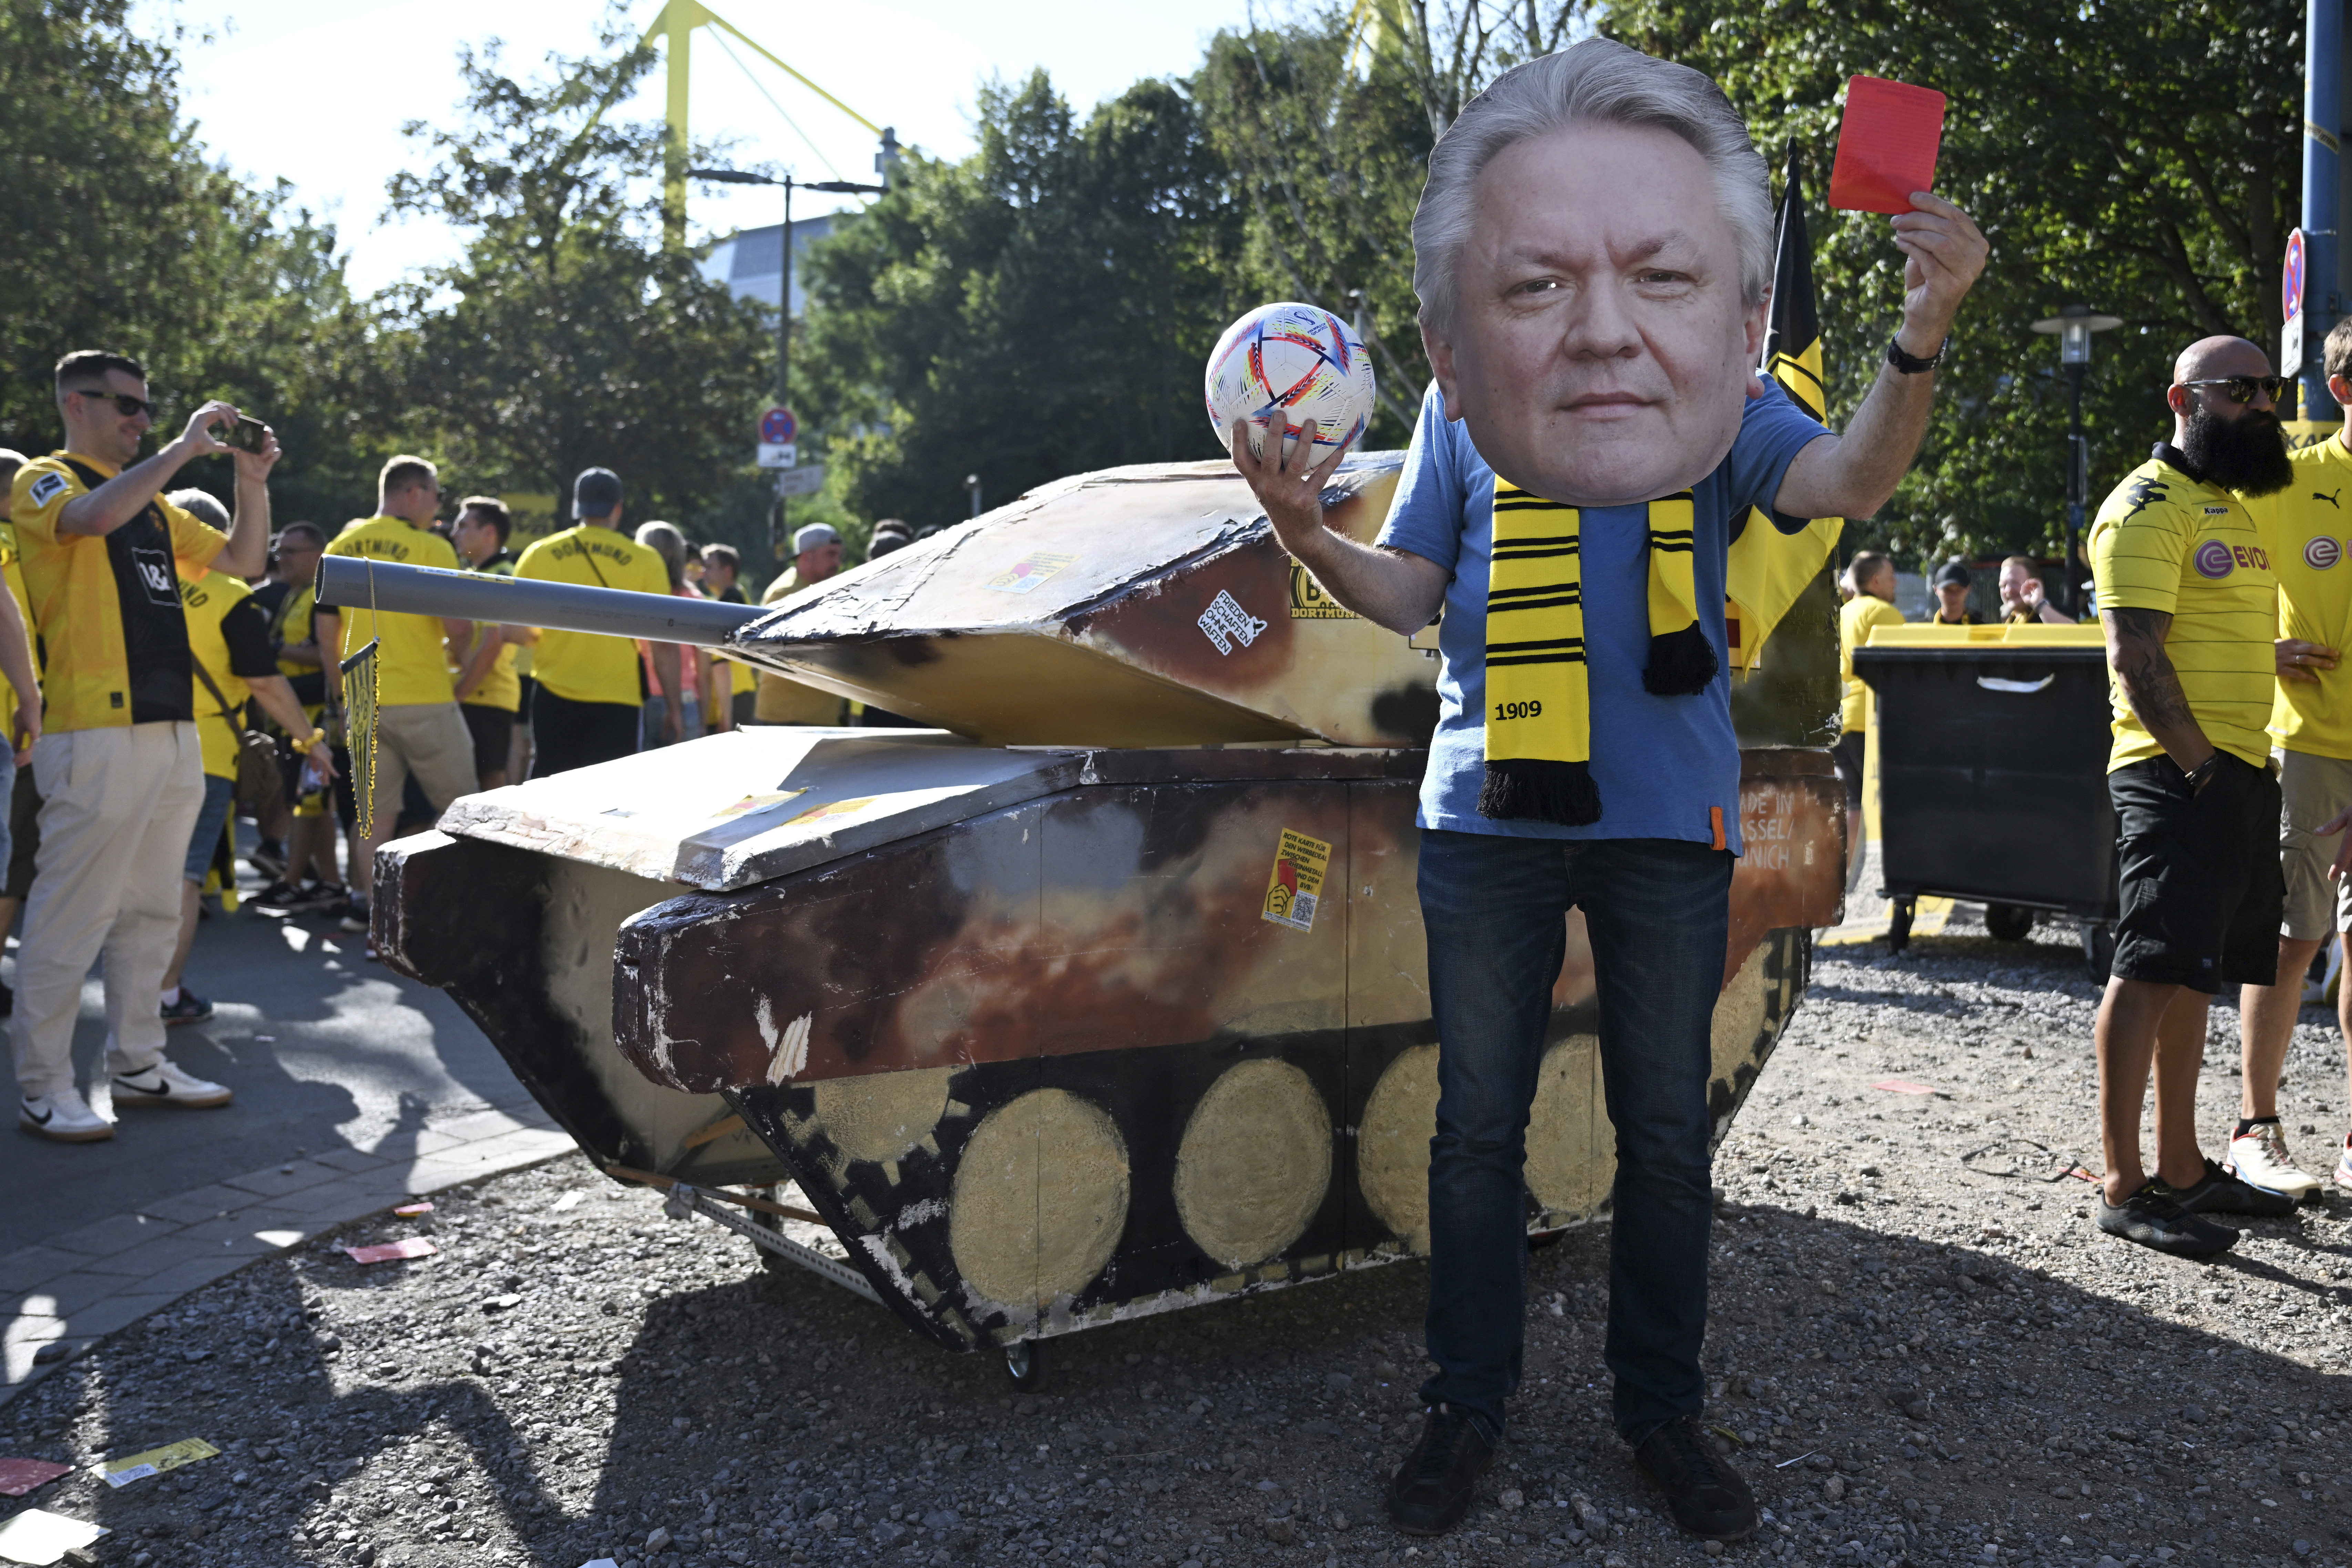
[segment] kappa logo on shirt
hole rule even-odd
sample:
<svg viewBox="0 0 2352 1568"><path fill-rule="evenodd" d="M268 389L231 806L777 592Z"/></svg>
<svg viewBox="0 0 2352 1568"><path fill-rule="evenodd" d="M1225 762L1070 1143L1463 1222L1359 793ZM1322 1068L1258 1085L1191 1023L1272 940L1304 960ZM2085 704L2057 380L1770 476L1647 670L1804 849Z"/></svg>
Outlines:
<svg viewBox="0 0 2352 1568"><path fill-rule="evenodd" d="M70 481L66 475L53 471L43 474L36 479L29 489L28 499L35 506L42 506L69 487Z"/></svg>

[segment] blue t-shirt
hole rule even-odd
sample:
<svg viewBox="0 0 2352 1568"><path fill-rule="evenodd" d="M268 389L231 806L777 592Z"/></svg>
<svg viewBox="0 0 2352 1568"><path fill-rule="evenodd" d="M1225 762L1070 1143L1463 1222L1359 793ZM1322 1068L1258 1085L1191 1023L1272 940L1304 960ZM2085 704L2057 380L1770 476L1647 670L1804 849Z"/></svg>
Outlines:
<svg viewBox="0 0 2352 1568"><path fill-rule="evenodd" d="M1725 461L1695 486L1695 579L1700 626L1717 655L1719 674L1706 691L1682 696L1654 696L1642 686L1648 651L1646 505L1583 509L1579 528L1591 725L1591 772L1602 806L1600 820L1585 826L1483 816L1475 805L1484 776L1485 645L1495 478L1462 423L1447 422L1436 386L1426 392L1390 514L1376 542L1423 556L1451 572L1440 629L1440 716L1420 797L1419 825L1430 828L1545 838L1653 837L1712 843L1718 806L1727 847L1738 853L1738 752L1728 711L1728 660L1722 609L1731 524L1752 506L1769 507L1790 459L1825 429L1768 381L1766 394L1747 403L1740 432ZM1804 519L1774 520L1787 532L1802 529Z"/></svg>

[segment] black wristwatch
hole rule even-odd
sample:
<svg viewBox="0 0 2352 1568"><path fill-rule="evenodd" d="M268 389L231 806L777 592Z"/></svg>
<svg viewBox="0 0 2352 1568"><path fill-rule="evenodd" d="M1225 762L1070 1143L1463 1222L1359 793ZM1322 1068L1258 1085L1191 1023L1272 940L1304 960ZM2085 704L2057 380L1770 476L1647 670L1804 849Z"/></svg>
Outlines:
<svg viewBox="0 0 2352 1568"><path fill-rule="evenodd" d="M1899 334L1890 339L1886 353L1886 363L1903 374L1918 374L1933 370L1941 361L1948 345L1948 336L1940 343L1933 355L1924 358L1910 355L1900 346Z"/></svg>
<svg viewBox="0 0 2352 1568"><path fill-rule="evenodd" d="M2217 750L2203 763L2193 769L2185 772L2184 777L2190 788L2192 795L2199 794L2211 780L2218 769L2221 759L2221 753Z"/></svg>

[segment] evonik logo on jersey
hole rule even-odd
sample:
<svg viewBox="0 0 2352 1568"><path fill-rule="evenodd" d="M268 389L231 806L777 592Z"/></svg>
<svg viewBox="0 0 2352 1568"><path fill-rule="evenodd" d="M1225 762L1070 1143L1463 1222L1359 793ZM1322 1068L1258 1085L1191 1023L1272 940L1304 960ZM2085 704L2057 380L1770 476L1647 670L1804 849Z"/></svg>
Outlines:
<svg viewBox="0 0 2352 1568"><path fill-rule="evenodd" d="M2227 577L2237 568L2267 571L2271 568L2266 552L2261 547L2252 545L2231 545L2220 540L2207 540L2196 548L2191 562L2199 573L2209 579L2219 580Z"/></svg>

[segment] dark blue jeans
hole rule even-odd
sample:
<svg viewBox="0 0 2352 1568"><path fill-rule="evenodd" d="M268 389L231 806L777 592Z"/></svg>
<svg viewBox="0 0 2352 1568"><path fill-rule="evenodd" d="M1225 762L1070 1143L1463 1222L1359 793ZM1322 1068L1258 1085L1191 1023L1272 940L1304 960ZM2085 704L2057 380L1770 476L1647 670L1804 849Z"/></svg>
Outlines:
<svg viewBox="0 0 2352 1568"><path fill-rule="evenodd" d="M1604 1092L1617 1142L1606 1363L1614 1379L1614 1420L1630 1441L1674 1416L1700 1410L1711 1204L1708 1109L1712 1016L1725 963L1732 856L1700 844L1655 839L1569 842L1434 830L1423 833L1418 883L1427 935L1432 1002L1440 1044L1440 1097L1430 1167L1431 1282L1425 1341L1438 1371L1422 1388L1423 1399L1466 1409L1501 1431L1506 1401L1520 1382L1526 1263L1525 1136L1564 949L1566 910L1583 909L1594 960Z"/></svg>

